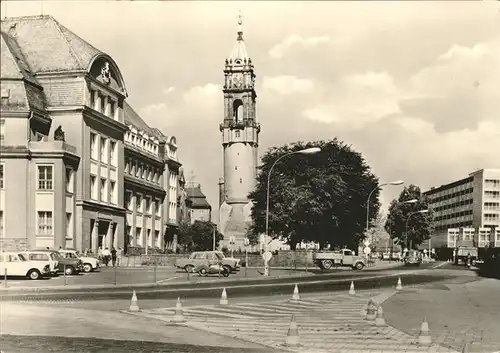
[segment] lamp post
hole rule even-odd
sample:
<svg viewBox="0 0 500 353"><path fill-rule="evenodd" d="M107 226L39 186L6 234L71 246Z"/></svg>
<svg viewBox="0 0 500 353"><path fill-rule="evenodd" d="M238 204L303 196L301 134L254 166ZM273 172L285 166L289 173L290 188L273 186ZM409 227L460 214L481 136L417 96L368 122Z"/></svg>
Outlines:
<svg viewBox="0 0 500 353"><path fill-rule="evenodd" d="M368 198L367 199L367 205L366 224L366 231L365 229L366 235L368 235L369 227L369 205L370 199L373 193L374 192L384 186L389 185L393 185L393 186L405 184L403 180L398 180L396 181L385 183L383 183L374 188L369 194Z"/></svg>
<svg viewBox="0 0 500 353"><path fill-rule="evenodd" d="M287 153L283 155L276 159L276 160L272 165L268 173L267 185L266 208L266 215L265 232L266 232L265 236L268 236L269 232L269 206L270 190L269 190L271 174L274 167L281 159L287 156L294 154L312 154L317 153L321 151L321 149L317 147L309 148L297 151ZM265 261L264 276L269 276L269 270L268 261ZM265 245L265 249L264 253L266 254L268 251L268 241L264 236Z"/></svg>
<svg viewBox="0 0 500 353"><path fill-rule="evenodd" d="M428 209L424 209L424 210L417 211L409 213L406 221L406 225L405 230L406 228L405 239L405 247L408 247L408 221L410 220L411 216L417 214L421 214L428 213L429 211Z"/></svg>

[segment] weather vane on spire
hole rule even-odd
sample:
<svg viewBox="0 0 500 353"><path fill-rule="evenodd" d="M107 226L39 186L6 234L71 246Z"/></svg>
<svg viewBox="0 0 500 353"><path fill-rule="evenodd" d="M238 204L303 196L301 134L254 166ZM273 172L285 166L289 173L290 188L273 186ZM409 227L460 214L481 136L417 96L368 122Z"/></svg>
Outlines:
<svg viewBox="0 0 500 353"><path fill-rule="evenodd" d="M242 40L243 39L242 34L243 34L242 25L243 22L242 17L241 10L239 10L238 21L238 40Z"/></svg>

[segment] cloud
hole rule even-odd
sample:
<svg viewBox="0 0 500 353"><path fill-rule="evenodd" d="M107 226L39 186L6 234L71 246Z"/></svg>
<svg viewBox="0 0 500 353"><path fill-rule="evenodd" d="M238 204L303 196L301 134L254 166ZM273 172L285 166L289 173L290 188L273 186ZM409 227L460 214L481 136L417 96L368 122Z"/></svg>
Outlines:
<svg viewBox="0 0 500 353"><path fill-rule="evenodd" d="M272 77L267 76L263 77L262 88L273 91L283 95L287 95L295 93L309 93L313 91L314 85L312 81L307 79L301 79L294 76L287 75L278 76Z"/></svg>
<svg viewBox="0 0 500 353"><path fill-rule="evenodd" d="M173 86L169 86L171 87L165 88L161 91L166 95L170 94L174 92L175 92L176 88Z"/></svg>
<svg viewBox="0 0 500 353"><path fill-rule="evenodd" d="M345 124L354 128L361 128L366 124L370 122L379 120L389 115L399 113L399 108L397 102L397 89L391 76L385 72L369 72L362 74L358 74L346 76L337 82L330 85L323 91L328 92L324 100L314 107L304 110L303 116L314 121L325 123Z"/></svg>
<svg viewBox="0 0 500 353"><path fill-rule="evenodd" d="M141 108L140 110L141 114L148 116L151 115L155 115L158 113L166 110L167 106L165 103L156 103L158 104L153 104L147 105Z"/></svg>
<svg viewBox="0 0 500 353"><path fill-rule="evenodd" d="M287 50L294 46L299 46L304 49L306 49L330 42L330 37L326 35L320 36L315 36L304 38L296 34L292 34L281 42L270 49L269 54L272 58L279 59L283 57Z"/></svg>

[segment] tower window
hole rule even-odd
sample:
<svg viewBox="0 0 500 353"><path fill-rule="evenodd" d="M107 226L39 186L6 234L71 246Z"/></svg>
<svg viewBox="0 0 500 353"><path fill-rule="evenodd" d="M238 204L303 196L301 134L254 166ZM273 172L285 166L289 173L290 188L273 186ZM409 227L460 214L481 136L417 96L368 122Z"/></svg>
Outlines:
<svg viewBox="0 0 500 353"><path fill-rule="evenodd" d="M237 166L235 166L235 170L237 170Z"/></svg>
<svg viewBox="0 0 500 353"><path fill-rule="evenodd" d="M240 132L241 131L237 130L235 132L235 137L240 137Z"/></svg>
<svg viewBox="0 0 500 353"><path fill-rule="evenodd" d="M242 178L240 178L240 183L242 183Z"/></svg>
<svg viewBox="0 0 500 353"><path fill-rule="evenodd" d="M243 118L243 103L240 99L236 99L233 103L233 118L235 121L236 122L241 121Z"/></svg>

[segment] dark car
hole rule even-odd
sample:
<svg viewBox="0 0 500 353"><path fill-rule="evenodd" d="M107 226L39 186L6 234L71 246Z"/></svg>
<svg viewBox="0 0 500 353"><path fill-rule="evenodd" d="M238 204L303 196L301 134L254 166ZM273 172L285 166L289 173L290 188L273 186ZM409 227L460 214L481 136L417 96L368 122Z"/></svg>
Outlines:
<svg viewBox="0 0 500 353"><path fill-rule="evenodd" d="M54 250L46 249L36 251L42 251L49 252L55 255L57 259L58 263L57 272L61 272L67 275L71 275L81 273L84 269L83 262L78 258L67 258L61 255L58 251Z"/></svg>
<svg viewBox="0 0 500 353"><path fill-rule="evenodd" d="M422 262L422 258L419 252L417 251L411 251L407 252L405 257L404 258L404 265L407 266L420 266L420 265Z"/></svg>

